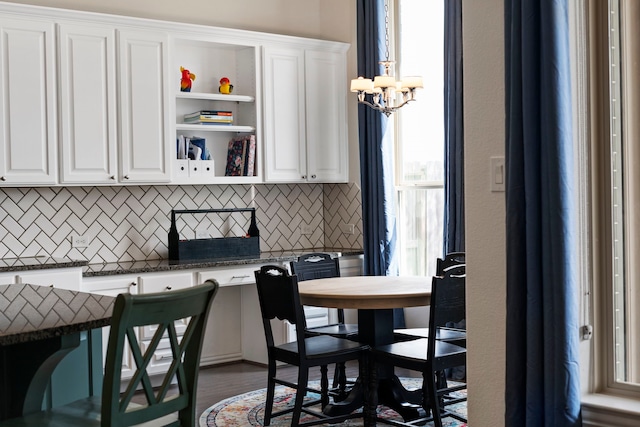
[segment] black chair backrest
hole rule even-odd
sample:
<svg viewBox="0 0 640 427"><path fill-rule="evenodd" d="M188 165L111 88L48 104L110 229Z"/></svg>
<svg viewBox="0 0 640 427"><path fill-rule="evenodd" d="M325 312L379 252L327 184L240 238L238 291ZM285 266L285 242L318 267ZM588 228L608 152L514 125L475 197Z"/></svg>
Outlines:
<svg viewBox="0 0 640 427"><path fill-rule="evenodd" d="M300 281L323 278L340 277L339 258L331 258L330 254L322 253L311 253L299 257L297 261L291 261L290 265L292 274L296 274L298 281Z"/></svg>
<svg viewBox="0 0 640 427"><path fill-rule="evenodd" d="M443 277L434 276L432 280L430 311L429 330L434 331L439 328L461 323L465 318L466 305L465 300L465 276L447 275ZM429 334L429 357L433 357L433 352L435 348L436 334Z"/></svg>
<svg viewBox="0 0 640 427"><path fill-rule="evenodd" d="M308 280L325 278L340 277L339 258L332 258L330 254L324 253L310 253L299 257L297 261L290 261L291 272L297 276L298 281L303 281ZM344 309L337 309L338 323L344 323Z"/></svg>
<svg viewBox="0 0 640 427"><path fill-rule="evenodd" d="M437 258L436 273L437 276L443 276L446 271L452 268L463 268L466 263L466 259L465 252L452 252L447 254L446 254L444 258Z"/></svg>
<svg viewBox="0 0 640 427"><path fill-rule="evenodd" d="M271 325L271 320L277 318L281 320L285 320L296 326L296 333L299 344L304 342L304 331L306 328L306 323L302 306L300 302L298 283L296 275L289 275L286 269L275 265L266 265L255 271L255 275L258 295L268 348L275 347Z"/></svg>
<svg viewBox="0 0 640 427"><path fill-rule="evenodd" d="M120 294L115 301L105 364L102 406L102 425L126 426L139 424L177 412L182 425L192 424L196 421L195 402L199 366L205 327L212 302L218 290L218 283L214 280L207 280L204 284L185 289L140 295ZM168 341L170 349L167 353L172 355L172 361L159 388L153 389L147 370L154 360L154 354L161 341ZM137 368L124 393L120 394L123 353L128 346L132 354ZM140 385L147 400L147 406L127 410L132 398ZM151 326L156 328L150 342L138 342L136 330L143 326ZM189 318L189 323L181 338L177 335L175 322ZM172 386L173 378L177 379L178 387Z"/></svg>

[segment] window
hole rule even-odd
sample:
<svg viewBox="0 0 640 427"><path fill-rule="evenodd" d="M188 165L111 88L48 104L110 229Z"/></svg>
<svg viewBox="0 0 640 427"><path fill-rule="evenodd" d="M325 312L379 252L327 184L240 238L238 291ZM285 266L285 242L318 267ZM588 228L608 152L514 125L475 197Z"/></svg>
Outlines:
<svg viewBox="0 0 640 427"><path fill-rule="evenodd" d="M608 297L610 314L607 318L613 332L611 345L613 351L609 353L607 381L610 387L623 390L631 386L640 386L640 352L638 334L640 299L640 268L636 261L640 253L640 209L637 205L640 200L640 189L637 184L640 178L638 142L639 132L637 103L640 99L637 93L639 80L637 63L640 56L637 51L640 44L640 33L634 28L640 8L633 0L610 0L609 5L609 118L609 150L608 165L610 172L610 193L607 197L611 217L610 224L611 233L610 244L611 266Z"/></svg>
<svg viewBox="0 0 640 427"><path fill-rule="evenodd" d="M583 306L586 322L594 322L594 333L589 362L595 369L588 374L589 392L612 396L640 398L640 265L636 261L640 255L640 154L638 147L640 103L640 32L636 27L640 4L637 0L610 0L590 3L588 10L589 43L586 48L590 59L584 75L588 75L591 88L589 94L591 155L592 238L593 294ZM595 409L588 407L587 414ZM592 403L587 395L586 402Z"/></svg>
<svg viewBox="0 0 640 427"><path fill-rule="evenodd" d="M435 272L435 259L442 256L443 238L444 168L444 115L443 84L444 1L396 0L396 57L399 76L422 75L425 87L418 91L417 99L396 112L396 175L399 264L400 274L432 276Z"/></svg>

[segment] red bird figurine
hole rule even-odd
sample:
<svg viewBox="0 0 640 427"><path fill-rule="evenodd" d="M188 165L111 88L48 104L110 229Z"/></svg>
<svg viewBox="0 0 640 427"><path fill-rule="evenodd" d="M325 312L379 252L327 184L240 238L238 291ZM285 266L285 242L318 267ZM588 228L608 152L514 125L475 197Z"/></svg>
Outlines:
<svg viewBox="0 0 640 427"><path fill-rule="evenodd" d="M190 92L191 90L192 85L192 81L196 79L196 75L181 66L180 69L181 73L181 77L180 90L183 92Z"/></svg>

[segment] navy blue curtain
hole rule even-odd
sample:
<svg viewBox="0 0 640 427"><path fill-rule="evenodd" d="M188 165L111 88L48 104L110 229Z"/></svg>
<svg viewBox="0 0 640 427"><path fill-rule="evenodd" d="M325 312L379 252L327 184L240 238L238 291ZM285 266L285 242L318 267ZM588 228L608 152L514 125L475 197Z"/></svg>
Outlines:
<svg viewBox="0 0 640 427"><path fill-rule="evenodd" d="M579 332L575 273L572 250L576 247L572 218L574 207L572 203L572 134L567 0L505 0L506 134L506 234L507 270L506 403L505 426L539 426L560 427L581 425L578 340Z"/></svg>
<svg viewBox="0 0 640 427"><path fill-rule="evenodd" d="M395 251L396 239L396 208L393 169L393 142L387 116L360 103L358 113L363 225L364 275L398 275L398 267ZM358 0L357 11L358 75L370 77L381 74L383 70L379 64L379 58L384 57L385 42L384 25L384 2L380 0ZM403 310L394 310L394 315L396 327L404 327Z"/></svg>
<svg viewBox="0 0 640 427"><path fill-rule="evenodd" d="M461 252L465 251L464 206L464 177L463 100L462 29L462 0L445 0L444 61L444 121L445 148L444 171L445 175L444 184L444 254L452 252Z"/></svg>

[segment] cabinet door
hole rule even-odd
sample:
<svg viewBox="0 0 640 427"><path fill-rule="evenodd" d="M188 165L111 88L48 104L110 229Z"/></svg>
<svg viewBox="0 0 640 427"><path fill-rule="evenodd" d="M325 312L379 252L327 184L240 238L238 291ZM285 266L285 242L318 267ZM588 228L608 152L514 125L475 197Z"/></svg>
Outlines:
<svg viewBox="0 0 640 427"><path fill-rule="evenodd" d="M265 121L264 125L265 149L265 182L306 182L306 135L305 116L304 51L300 49L286 48L264 47L264 109Z"/></svg>
<svg viewBox="0 0 640 427"><path fill-rule="evenodd" d="M115 28L64 23L59 25L60 99L61 110L60 117L62 142L61 161L63 183L115 183L116 173L117 120L116 109Z"/></svg>
<svg viewBox="0 0 640 427"><path fill-rule="evenodd" d="M323 51L306 50L305 55L306 120L307 179L311 182L348 182L348 175L347 112L346 111L347 83L345 54Z"/></svg>
<svg viewBox="0 0 640 427"><path fill-rule="evenodd" d="M193 286L193 273L174 273L166 272L157 274L145 274L139 277L140 289L140 293L150 293L167 292L172 290L183 289ZM163 337L154 353L154 355L150 362L148 370L149 373L165 373L172 360L172 355L168 338L166 331ZM140 343L143 352L148 351L151 340L157 331L157 326L144 326L140 328ZM180 336L185 332L188 324L188 319L184 319L175 322L176 333Z"/></svg>
<svg viewBox="0 0 640 427"><path fill-rule="evenodd" d="M82 281L82 267L73 267L71 268L48 269L33 271L22 271L16 272L17 279L17 283L29 284L43 286L49 286L57 288L78 291L80 290Z"/></svg>
<svg viewBox="0 0 640 427"><path fill-rule="evenodd" d="M115 277L93 277L84 279L82 286L83 291L102 295L115 296L121 293L128 293L137 294L137 276L122 275ZM135 363L128 345L124 347L123 356L123 362L121 374L121 378L126 379L132 377L135 370ZM102 330L102 349L103 351L102 358L103 364L106 359L106 354L110 331L110 327L104 327Z"/></svg>
<svg viewBox="0 0 640 427"><path fill-rule="evenodd" d="M119 33L120 87L120 149L120 179L125 183L169 182L170 178L170 154L175 151L175 137L170 137L169 103L170 99L167 92L168 60L168 36L165 32L142 31L121 31Z"/></svg>
<svg viewBox="0 0 640 427"><path fill-rule="evenodd" d="M55 44L54 23L45 21L2 17L0 23L0 185L33 184L56 184L56 140Z"/></svg>

